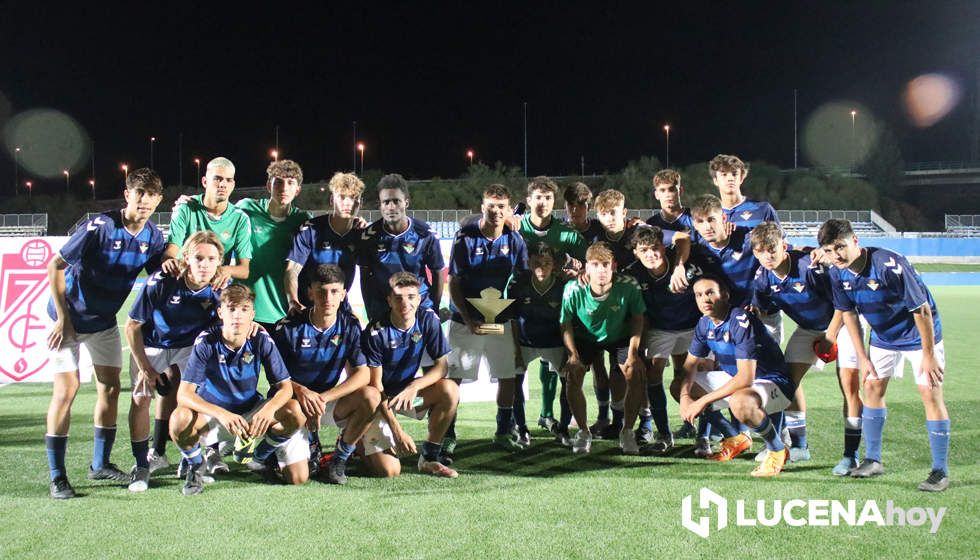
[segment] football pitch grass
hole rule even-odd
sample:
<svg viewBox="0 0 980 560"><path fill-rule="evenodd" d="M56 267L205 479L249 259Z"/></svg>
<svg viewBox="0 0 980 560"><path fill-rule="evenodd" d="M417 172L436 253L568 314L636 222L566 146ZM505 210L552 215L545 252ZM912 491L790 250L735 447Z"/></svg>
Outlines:
<svg viewBox="0 0 980 560"><path fill-rule="evenodd" d="M980 388L976 372L980 351L974 344L980 287L935 287L948 357L945 391L952 422L950 461L952 487L940 494L917 492L916 485L929 473L930 461L923 410L910 373L890 385L884 443L885 475L869 480L838 479L829 473L842 454L841 398L833 372L811 373L806 380L809 438L813 461L791 465L776 479L751 479L754 451L728 463L710 463L693 457L687 440L666 457L623 457L615 442L594 441L592 454L576 457L533 426L531 448L517 455L491 449L495 410L492 403L464 404L460 407L458 461L459 478L447 481L417 474L414 457L403 459L403 476L392 480L367 479L354 461L347 486L335 487L314 480L301 487L270 486L238 464L198 496L184 498L172 470L155 476L147 493L130 494L123 485L88 481L84 475L91 456L93 386L83 386L74 405L67 461L70 479L81 497L61 502L48 499L48 478L43 439L50 384L0 387L0 558L195 558L199 557L368 558L871 558L977 558L980 554L976 531L980 508L978 453ZM794 499L856 500L858 513L867 500L875 500L884 514L887 500L902 508L947 508L941 525L935 535L925 526L735 526L734 499L745 499L750 517L755 517L756 500ZM113 461L125 470L132 465L126 421L128 377L125 372ZM698 508L698 492L703 486L729 499L729 527L717 531L713 513ZM693 494L694 517L712 516L710 537L704 540L681 526L681 500ZM532 378L528 418L532 425L537 416L538 381ZM405 421L408 432L418 440L424 435L423 423ZM671 425L678 426L677 406L670 402ZM173 463L178 456L171 443L167 452ZM589 391L590 417L596 413Z"/></svg>

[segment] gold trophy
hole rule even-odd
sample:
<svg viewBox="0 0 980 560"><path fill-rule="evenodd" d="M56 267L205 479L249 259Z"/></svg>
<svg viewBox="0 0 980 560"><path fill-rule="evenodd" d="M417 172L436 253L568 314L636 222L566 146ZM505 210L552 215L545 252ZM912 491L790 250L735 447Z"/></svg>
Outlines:
<svg viewBox="0 0 980 560"><path fill-rule="evenodd" d="M502 324L493 322L496 317L514 301L513 299L504 299L500 291L492 287L488 287L481 291L479 298L465 298L484 316L484 323L477 329L477 333L482 334L494 334L498 335L504 333L504 325Z"/></svg>

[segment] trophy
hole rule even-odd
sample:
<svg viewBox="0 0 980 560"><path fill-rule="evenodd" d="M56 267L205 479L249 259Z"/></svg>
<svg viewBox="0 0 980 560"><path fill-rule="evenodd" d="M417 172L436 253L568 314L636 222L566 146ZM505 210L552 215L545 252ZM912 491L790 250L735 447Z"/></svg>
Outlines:
<svg viewBox="0 0 980 560"><path fill-rule="evenodd" d="M504 334L504 328L503 324L493 322L496 317L514 301L513 299L503 299L500 291L493 287L489 287L482 290L479 298L465 298L484 316L484 323L477 329L477 333L482 334Z"/></svg>

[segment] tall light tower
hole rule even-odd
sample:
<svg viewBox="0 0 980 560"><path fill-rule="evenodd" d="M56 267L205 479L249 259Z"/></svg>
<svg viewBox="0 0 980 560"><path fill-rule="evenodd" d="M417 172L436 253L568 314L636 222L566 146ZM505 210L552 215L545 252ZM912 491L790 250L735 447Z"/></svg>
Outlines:
<svg viewBox="0 0 980 560"><path fill-rule="evenodd" d="M670 124L665 124L663 127L666 137L665 160L665 167L669 167L669 146L670 128Z"/></svg>
<svg viewBox="0 0 980 560"><path fill-rule="evenodd" d="M855 110L850 110L851 122L851 164L850 166L852 174L856 165L856 146L855 123L857 111Z"/></svg>

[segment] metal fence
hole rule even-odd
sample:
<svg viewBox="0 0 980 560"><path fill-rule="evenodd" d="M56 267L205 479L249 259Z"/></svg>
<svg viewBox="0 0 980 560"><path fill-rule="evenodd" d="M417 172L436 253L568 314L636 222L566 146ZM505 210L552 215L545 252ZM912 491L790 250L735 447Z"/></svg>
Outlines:
<svg viewBox="0 0 980 560"><path fill-rule="evenodd" d="M945 217L945 229L947 232L976 234L980 233L980 215L951 215L947 214Z"/></svg>
<svg viewBox="0 0 980 560"><path fill-rule="evenodd" d="M0 214L0 236L39 236L46 235L48 226L48 215L46 214Z"/></svg>
<svg viewBox="0 0 980 560"><path fill-rule="evenodd" d="M157 225L162 232L166 235L169 231L169 226L172 216L172 212L156 212L151 215L150 220ZM70 235L74 233L80 226L101 213L94 213L90 212L83 216L73 224L67 233Z"/></svg>

